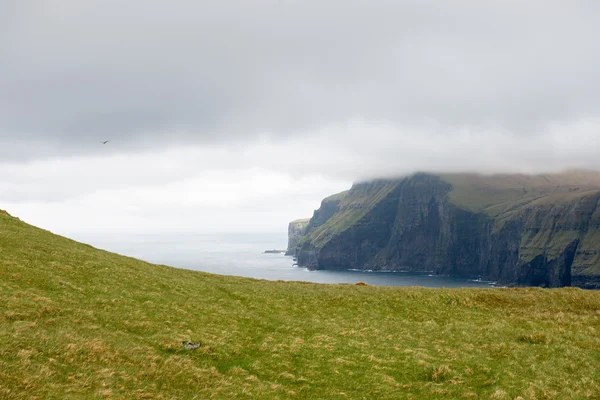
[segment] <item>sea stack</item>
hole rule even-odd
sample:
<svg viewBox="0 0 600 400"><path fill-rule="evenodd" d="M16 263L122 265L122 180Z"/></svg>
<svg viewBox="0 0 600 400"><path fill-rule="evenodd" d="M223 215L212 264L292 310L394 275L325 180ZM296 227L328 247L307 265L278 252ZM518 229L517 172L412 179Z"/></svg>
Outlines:
<svg viewBox="0 0 600 400"><path fill-rule="evenodd" d="M307 227L310 221L310 218L306 218L295 220L289 223L288 230L288 247L286 253L288 255L295 256L296 245L297 246L300 239L305 233Z"/></svg>

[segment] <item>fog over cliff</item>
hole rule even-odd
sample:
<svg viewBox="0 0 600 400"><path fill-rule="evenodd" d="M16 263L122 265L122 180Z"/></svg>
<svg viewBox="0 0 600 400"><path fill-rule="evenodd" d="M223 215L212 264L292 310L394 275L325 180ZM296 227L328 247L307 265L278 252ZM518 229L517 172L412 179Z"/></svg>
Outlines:
<svg viewBox="0 0 600 400"><path fill-rule="evenodd" d="M43 2L7 0L0 3L0 207L28 221L64 233L87 231L224 231L285 230L289 220L310 215L322 197L348 187L352 181L417 171L541 172L573 168L600 169L597 152L600 147L600 5L594 1L503 1L269 0L189 1L48 0Z"/></svg>

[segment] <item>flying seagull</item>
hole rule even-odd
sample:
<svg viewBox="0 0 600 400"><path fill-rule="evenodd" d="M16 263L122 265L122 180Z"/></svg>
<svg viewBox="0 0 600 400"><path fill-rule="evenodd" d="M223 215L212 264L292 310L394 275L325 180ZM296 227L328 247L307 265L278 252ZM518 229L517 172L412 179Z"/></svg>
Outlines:
<svg viewBox="0 0 600 400"><path fill-rule="evenodd" d="M105 144L109 142L109 140L105 140L107 141L103 141L100 143Z"/></svg>

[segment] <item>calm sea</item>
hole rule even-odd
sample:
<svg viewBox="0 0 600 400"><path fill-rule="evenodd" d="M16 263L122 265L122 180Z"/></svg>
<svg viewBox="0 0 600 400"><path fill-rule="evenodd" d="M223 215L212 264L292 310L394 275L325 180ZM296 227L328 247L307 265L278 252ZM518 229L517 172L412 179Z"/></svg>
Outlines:
<svg viewBox="0 0 600 400"><path fill-rule="evenodd" d="M99 248L148 261L154 263L224 275L240 276L272 280L305 281L319 283L354 283L362 281L372 285L393 286L457 287L491 287L492 283L446 276L434 276L424 273L392 272L332 271L311 271L295 266L292 258L281 254L265 254L264 250L277 249L285 249L287 242L287 234L276 234L258 233L256 234L239 234L143 235L129 235L104 237L78 236L73 238Z"/></svg>

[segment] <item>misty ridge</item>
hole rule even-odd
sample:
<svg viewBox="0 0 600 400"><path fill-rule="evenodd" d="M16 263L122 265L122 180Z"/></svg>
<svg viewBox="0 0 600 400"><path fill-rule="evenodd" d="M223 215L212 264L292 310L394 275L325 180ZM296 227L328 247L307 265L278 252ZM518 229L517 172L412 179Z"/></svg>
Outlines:
<svg viewBox="0 0 600 400"><path fill-rule="evenodd" d="M429 272L438 275L476 277L501 284L550 287L575 286L592 289L600 287L600 172L575 170L566 173L537 175L507 174L502 175L417 173L402 178L374 180L355 184L348 190L326 197L309 220L302 219L289 222L289 241L287 253L294 256L299 266L314 270L340 270Z"/></svg>

